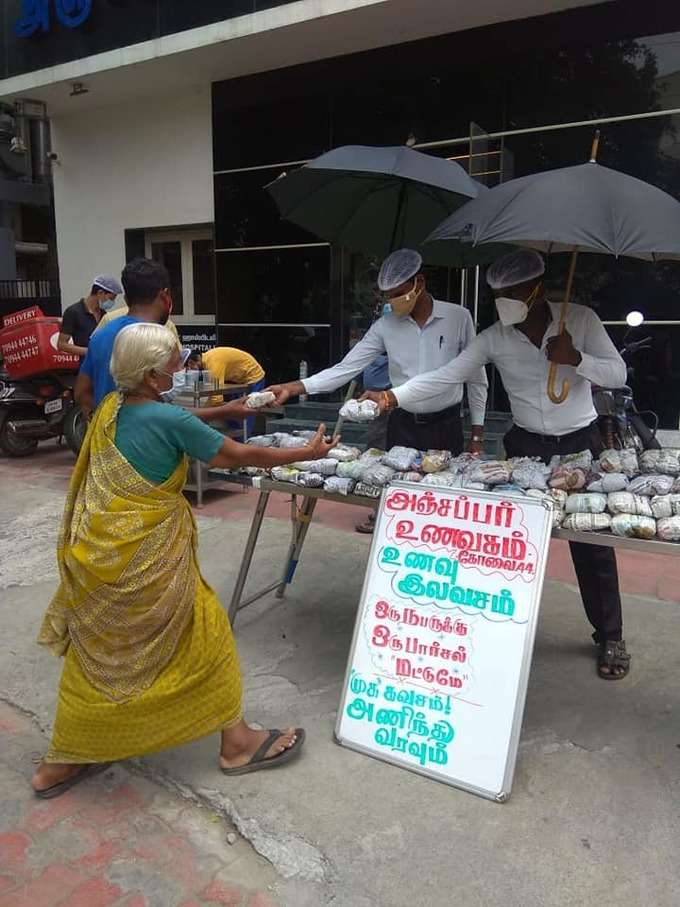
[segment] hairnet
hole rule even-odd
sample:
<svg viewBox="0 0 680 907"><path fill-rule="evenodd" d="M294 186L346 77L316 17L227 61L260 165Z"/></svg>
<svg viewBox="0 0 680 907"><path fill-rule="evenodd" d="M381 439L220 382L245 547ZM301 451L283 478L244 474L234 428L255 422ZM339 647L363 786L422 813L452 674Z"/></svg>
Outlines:
<svg viewBox="0 0 680 907"><path fill-rule="evenodd" d="M382 263L377 280L378 288L382 291L389 291L399 286L409 280L420 271L422 264L422 257L417 251L410 249L400 249L391 253Z"/></svg>
<svg viewBox="0 0 680 907"><path fill-rule="evenodd" d="M486 279L489 286L493 289L501 289L515 286L545 274L545 264L542 256L534 250L524 249L503 256L494 262L487 270Z"/></svg>
<svg viewBox="0 0 680 907"><path fill-rule="evenodd" d="M93 281L93 285L107 292L119 295L123 293L123 288L119 280L112 276L108 275L97 275Z"/></svg>

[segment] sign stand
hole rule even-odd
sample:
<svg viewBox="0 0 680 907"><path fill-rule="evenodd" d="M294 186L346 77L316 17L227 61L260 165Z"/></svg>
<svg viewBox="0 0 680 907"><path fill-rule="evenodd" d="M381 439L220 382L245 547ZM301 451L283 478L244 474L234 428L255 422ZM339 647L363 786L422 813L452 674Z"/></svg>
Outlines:
<svg viewBox="0 0 680 907"><path fill-rule="evenodd" d="M501 803L510 796L552 525L552 506L545 500L400 482L383 491L356 621L335 733L338 744Z"/></svg>

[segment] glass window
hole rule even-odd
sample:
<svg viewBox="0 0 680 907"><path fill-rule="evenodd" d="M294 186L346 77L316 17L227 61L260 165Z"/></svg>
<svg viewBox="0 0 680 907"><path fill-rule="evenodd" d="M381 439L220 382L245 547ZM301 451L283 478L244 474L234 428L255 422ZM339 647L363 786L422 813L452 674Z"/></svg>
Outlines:
<svg viewBox="0 0 680 907"><path fill-rule="evenodd" d="M170 241L166 242L151 242L151 257L156 261L164 265L169 272L174 314L179 315L183 314L183 281L182 258L182 244L178 241Z"/></svg>
<svg viewBox="0 0 680 907"><path fill-rule="evenodd" d="M330 365L330 332L328 328L306 327L301 325L290 327L279 327L263 324L254 326L219 327L219 344L237 347L245 350L255 357L265 370L267 382L274 383L298 379L300 362L304 360L308 363L309 375Z"/></svg>
<svg viewBox="0 0 680 907"><path fill-rule="evenodd" d="M245 323L329 323L330 250L328 246L311 248L228 252L218 252L216 258L218 297L218 322L222 324Z"/></svg>
<svg viewBox="0 0 680 907"><path fill-rule="evenodd" d="M216 310L215 280L214 269L214 245L212 239L192 240L194 313L198 315L214 315Z"/></svg>
<svg viewBox="0 0 680 907"><path fill-rule="evenodd" d="M231 248L245 246L296 244L318 241L318 237L312 235L281 217L275 201L264 187L280 175L282 171L278 168L229 174L219 174L215 176L215 229L217 248Z"/></svg>

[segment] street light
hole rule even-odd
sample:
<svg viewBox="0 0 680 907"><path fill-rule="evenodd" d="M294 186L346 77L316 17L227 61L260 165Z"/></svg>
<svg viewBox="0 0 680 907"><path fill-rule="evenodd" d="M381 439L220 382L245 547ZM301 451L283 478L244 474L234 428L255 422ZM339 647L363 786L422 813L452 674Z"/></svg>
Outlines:
<svg viewBox="0 0 680 907"><path fill-rule="evenodd" d="M641 325L644 321L644 317L642 313L638 311L632 311L627 314L626 318L626 322L629 327L637 327Z"/></svg>

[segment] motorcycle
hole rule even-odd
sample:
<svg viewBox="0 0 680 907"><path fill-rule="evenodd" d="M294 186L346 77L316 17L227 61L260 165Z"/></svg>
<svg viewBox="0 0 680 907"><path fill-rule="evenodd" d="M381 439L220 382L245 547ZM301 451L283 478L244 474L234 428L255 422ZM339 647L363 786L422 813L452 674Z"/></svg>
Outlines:
<svg viewBox="0 0 680 907"><path fill-rule="evenodd" d="M633 390L627 385L621 388L609 388L597 387L592 391L601 432L605 446L610 449L633 448L639 452L649 449L660 449L661 445L656 437L659 422L657 414L651 411L638 412L634 401ZM641 340L625 344L619 352L628 365L629 358L638 352L651 349L652 337L646 337ZM627 371L629 383L634 376L633 368L629 365ZM651 427L647 422L647 417L651 423Z"/></svg>
<svg viewBox="0 0 680 907"><path fill-rule="evenodd" d="M71 372L49 372L23 379L11 379L4 368L0 367L0 449L8 456L16 458L28 456L35 452L40 441L52 438L64 438L71 449L77 454L84 436L86 424L79 407L73 401L73 388L76 376Z"/></svg>

